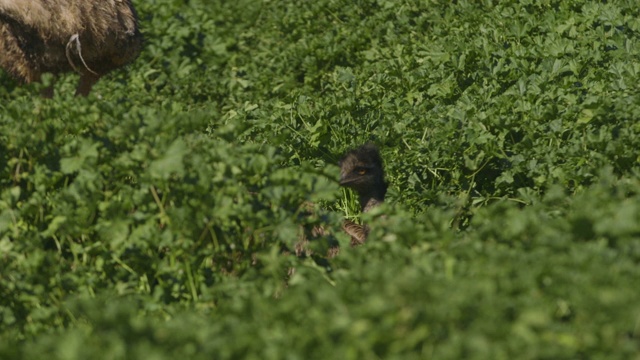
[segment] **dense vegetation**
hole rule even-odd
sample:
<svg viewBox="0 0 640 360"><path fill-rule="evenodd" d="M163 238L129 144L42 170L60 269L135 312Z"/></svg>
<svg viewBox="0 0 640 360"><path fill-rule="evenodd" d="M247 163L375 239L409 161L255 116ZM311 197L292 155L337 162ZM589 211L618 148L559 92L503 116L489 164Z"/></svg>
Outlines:
<svg viewBox="0 0 640 360"><path fill-rule="evenodd" d="M150 0L136 2L146 39L145 51L133 65L100 81L89 98L73 98L75 74L60 78L53 101L38 98L39 84L21 87L2 72L0 81L0 359L231 359L421 359L631 359L640 357L640 122L640 9L636 1L396 1L378 0L260 1ZM344 217L358 217L354 196L337 185L337 161L344 151L371 140L380 146L386 165L390 196L381 211L362 217L373 226L366 245L351 249L339 226ZM337 258L323 259L327 238L311 242L316 258L297 258L281 250L297 243L302 228L317 224L331 228L343 248ZM314 213L308 215L307 202L315 203Z"/></svg>

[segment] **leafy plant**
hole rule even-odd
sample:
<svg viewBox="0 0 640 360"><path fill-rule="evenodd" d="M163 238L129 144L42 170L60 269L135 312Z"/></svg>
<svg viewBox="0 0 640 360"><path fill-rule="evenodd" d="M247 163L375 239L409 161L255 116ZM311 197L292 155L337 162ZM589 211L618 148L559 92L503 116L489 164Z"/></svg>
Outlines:
<svg viewBox="0 0 640 360"><path fill-rule="evenodd" d="M458 1L454 3L410 1L222 2L155 0L136 4L146 39L145 51L134 64L100 81L89 98L73 98L74 74L58 79L53 101L36 96L43 84L20 86L1 72L0 81L0 358L166 358L371 358L506 359L633 358L638 352L640 229L638 149L640 145L638 74L639 9L634 2ZM384 207L361 216L354 195L339 187L337 163L343 152L370 141L380 145L390 188ZM368 223L372 230L366 245L352 249L340 228L344 216ZM309 241L313 256L294 257L293 250L314 226L323 226L327 234ZM329 259L326 248L339 242L339 255Z"/></svg>

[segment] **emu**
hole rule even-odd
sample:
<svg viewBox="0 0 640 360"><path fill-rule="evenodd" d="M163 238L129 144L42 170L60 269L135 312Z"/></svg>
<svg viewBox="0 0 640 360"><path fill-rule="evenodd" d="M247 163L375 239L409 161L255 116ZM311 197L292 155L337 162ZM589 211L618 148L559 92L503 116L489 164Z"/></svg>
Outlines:
<svg viewBox="0 0 640 360"><path fill-rule="evenodd" d="M353 189L358 194L362 212L367 212L384 202L387 189L387 184L384 179L383 163L378 148L372 144L366 144L350 151L343 156L339 163L340 169L340 185ZM329 238L330 244L326 258L332 258L338 255L340 250L330 231L321 225L317 225L311 228L301 227L301 234L295 246L295 254L299 257L304 257L312 255L308 247L309 240L325 237ZM352 247L362 245L368 236L369 228L366 224L361 225L349 220L345 220L342 225L342 229L351 238L350 243ZM313 212L313 203L303 203L301 209L300 216L311 216Z"/></svg>
<svg viewBox="0 0 640 360"><path fill-rule="evenodd" d="M142 36L139 30L137 15L130 0L0 0L0 66L12 76L23 83L39 82L43 73L57 74L74 71L80 74L80 80L76 90L76 95L87 96L96 82L104 75L133 61L138 57L142 46ZM53 89L49 89L43 95L51 97Z"/></svg>
<svg viewBox="0 0 640 360"><path fill-rule="evenodd" d="M359 197L362 212L367 212L384 202L384 200L388 186L384 179L383 163L378 148L372 144L366 144L347 153L341 160L339 165L341 169L340 181L340 185L355 190ZM351 236L351 246L361 245L365 242L369 232L369 227L366 225L360 225L348 220L345 220L342 227L345 232Z"/></svg>

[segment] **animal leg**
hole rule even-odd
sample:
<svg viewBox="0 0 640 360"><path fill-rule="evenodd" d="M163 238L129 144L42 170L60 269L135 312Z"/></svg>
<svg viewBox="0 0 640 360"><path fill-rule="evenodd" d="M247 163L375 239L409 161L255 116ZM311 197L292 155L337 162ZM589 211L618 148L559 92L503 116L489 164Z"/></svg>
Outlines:
<svg viewBox="0 0 640 360"><path fill-rule="evenodd" d="M99 80L100 76L92 73L88 73L86 74L82 74L76 91L76 96L81 96L86 97L90 92L94 84Z"/></svg>
<svg viewBox="0 0 640 360"><path fill-rule="evenodd" d="M56 81L58 78L57 74L51 74L52 76L50 80L49 81L49 85L40 89L40 97L45 98L49 99L53 98L54 92L54 85ZM37 76L39 77L33 80L36 82L42 82L42 80L41 76Z"/></svg>
<svg viewBox="0 0 640 360"><path fill-rule="evenodd" d="M49 99L53 98L54 92L53 84L41 89L40 94L41 97L44 98Z"/></svg>

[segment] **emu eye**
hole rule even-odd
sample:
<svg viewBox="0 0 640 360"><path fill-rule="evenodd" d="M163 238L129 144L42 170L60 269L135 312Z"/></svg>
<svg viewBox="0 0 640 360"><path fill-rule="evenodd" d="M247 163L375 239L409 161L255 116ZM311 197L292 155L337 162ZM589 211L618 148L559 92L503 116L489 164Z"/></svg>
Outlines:
<svg viewBox="0 0 640 360"><path fill-rule="evenodd" d="M367 171L366 169L361 169L357 170L357 173L360 175L364 175L368 172Z"/></svg>

